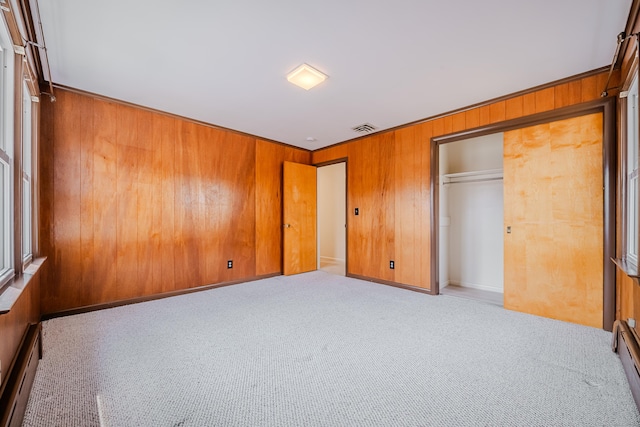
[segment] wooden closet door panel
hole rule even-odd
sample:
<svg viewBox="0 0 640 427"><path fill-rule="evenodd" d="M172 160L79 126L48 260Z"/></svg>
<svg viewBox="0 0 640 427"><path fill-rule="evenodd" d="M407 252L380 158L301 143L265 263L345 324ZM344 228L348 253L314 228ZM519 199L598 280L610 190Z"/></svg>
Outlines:
<svg viewBox="0 0 640 427"><path fill-rule="evenodd" d="M601 328L603 319L603 225L602 114L598 113L508 132L504 136L505 288L504 302L505 308Z"/></svg>

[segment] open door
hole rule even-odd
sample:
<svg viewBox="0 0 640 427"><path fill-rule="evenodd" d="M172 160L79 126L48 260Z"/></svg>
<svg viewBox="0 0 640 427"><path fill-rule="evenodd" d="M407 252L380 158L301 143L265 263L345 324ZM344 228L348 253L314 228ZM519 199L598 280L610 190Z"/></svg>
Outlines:
<svg viewBox="0 0 640 427"><path fill-rule="evenodd" d="M317 222L316 218L317 212L317 182L316 167L285 161L283 169L283 275L291 275L316 270L317 266Z"/></svg>
<svg viewBox="0 0 640 427"><path fill-rule="evenodd" d="M603 234L604 230L603 175L603 114L597 113L506 132L504 139L504 219L505 223L504 246L505 261L504 284L504 307L510 309L599 328L603 328Z"/></svg>

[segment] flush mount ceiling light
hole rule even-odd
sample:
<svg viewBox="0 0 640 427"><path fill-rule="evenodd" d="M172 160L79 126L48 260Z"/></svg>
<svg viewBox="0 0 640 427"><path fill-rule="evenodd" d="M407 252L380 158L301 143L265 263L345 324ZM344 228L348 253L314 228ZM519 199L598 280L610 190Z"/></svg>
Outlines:
<svg viewBox="0 0 640 427"><path fill-rule="evenodd" d="M328 78L328 76L307 64L303 63L287 75L287 80L292 83L306 90L310 89L321 83Z"/></svg>

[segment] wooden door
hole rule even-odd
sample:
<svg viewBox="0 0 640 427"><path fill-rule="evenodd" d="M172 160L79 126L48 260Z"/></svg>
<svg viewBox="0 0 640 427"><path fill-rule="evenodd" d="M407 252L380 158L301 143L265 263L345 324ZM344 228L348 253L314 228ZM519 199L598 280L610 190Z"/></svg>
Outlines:
<svg viewBox="0 0 640 427"><path fill-rule="evenodd" d="M601 112L512 131L504 133L504 213L505 223L504 246L505 257L504 276L504 308L600 328L603 324L603 120Z"/></svg>
<svg viewBox="0 0 640 427"><path fill-rule="evenodd" d="M316 217L317 209L317 176L315 167L291 162L284 162L283 179L283 275L290 275L310 271L317 269L317 222Z"/></svg>

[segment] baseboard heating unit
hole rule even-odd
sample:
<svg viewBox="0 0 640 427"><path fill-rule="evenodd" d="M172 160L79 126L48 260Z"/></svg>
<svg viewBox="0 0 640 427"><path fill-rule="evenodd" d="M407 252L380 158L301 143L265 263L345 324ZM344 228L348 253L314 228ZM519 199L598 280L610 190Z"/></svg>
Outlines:
<svg viewBox="0 0 640 427"><path fill-rule="evenodd" d="M612 347L613 351L618 353L630 386L631 391L637 407L640 409L640 349L638 337L633 329L631 329L625 321L616 321L613 330L613 338Z"/></svg>
<svg viewBox="0 0 640 427"><path fill-rule="evenodd" d="M40 334L41 328L40 323L29 326L21 344L20 349L11 366L8 372L9 377L4 386L0 390L0 427L20 427L23 419L32 385L35 377L38 362L41 356L41 338Z"/></svg>

